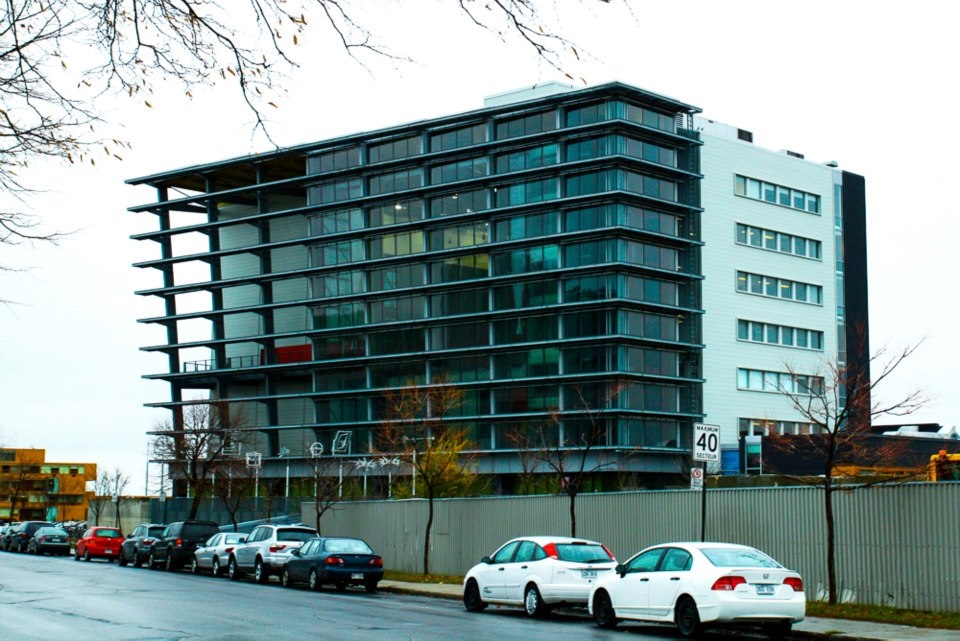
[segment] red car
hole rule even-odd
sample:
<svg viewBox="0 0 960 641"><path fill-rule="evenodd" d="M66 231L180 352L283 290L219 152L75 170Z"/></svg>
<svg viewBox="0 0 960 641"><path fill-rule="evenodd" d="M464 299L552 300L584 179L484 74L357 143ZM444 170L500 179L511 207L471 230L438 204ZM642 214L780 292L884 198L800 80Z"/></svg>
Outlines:
<svg viewBox="0 0 960 641"><path fill-rule="evenodd" d="M81 538L77 541L75 553L75 560L83 559L88 562L93 558L104 558L111 562L120 555L120 550L123 540L123 536L119 528L113 527L91 527L85 531Z"/></svg>

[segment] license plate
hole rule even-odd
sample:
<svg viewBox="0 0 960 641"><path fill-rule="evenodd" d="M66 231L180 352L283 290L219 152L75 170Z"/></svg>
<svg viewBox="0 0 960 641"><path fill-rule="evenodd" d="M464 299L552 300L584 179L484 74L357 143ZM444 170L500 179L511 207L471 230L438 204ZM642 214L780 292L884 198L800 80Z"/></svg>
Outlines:
<svg viewBox="0 0 960 641"><path fill-rule="evenodd" d="M352 573L351 575L351 579L355 580L359 580L363 579L363 574L361 573Z"/></svg>
<svg viewBox="0 0 960 641"><path fill-rule="evenodd" d="M762 584L756 586L756 591L758 595L770 595L774 594L775 590L775 586L767 584L767 585Z"/></svg>
<svg viewBox="0 0 960 641"><path fill-rule="evenodd" d="M105 552L105 554L109 555L113 553L114 552L110 549L106 549Z"/></svg>
<svg viewBox="0 0 960 641"><path fill-rule="evenodd" d="M581 570L581 579L597 579L597 570Z"/></svg>

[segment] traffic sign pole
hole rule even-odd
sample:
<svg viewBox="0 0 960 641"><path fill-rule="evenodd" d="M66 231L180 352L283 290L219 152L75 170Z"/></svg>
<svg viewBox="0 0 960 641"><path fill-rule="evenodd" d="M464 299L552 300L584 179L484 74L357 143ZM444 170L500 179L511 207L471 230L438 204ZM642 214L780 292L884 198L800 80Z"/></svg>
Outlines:
<svg viewBox="0 0 960 641"><path fill-rule="evenodd" d="M720 426L701 423L694 423L693 440L693 461L702 463L702 472L703 484L701 500L701 541L705 541L706 521L706 510L707 492L706 479L707 463L712 462L720 462L719 444Z"/></svg>

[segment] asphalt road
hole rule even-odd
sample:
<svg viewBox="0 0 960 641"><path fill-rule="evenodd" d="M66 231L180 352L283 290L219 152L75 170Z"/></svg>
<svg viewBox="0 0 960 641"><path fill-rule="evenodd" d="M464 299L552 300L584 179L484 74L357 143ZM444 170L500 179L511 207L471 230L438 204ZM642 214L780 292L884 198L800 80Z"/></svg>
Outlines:
<svg viewBox="0 0 960 641"><path fill-rule="evenodd" d="M480 614L467 613L458 601L378 592L370 596L361 590L339 593L328 588L320 592L284 588L274 581L264 587L247 580L234 583L224 578L196 577L186 572L125 568L104 561L76 562L69 558L40 557L0 552L0 632L3 638L19 641L90 639L98 641L149 641L172 640L205 641L262 641L302 639L312 641L461 641L565 641L618 640L655 641L678 638L673 629L647 626L623 626L613 631L601 630L584 616L558 614L547 620L530 620L514 609L492 609Z"/></svg>

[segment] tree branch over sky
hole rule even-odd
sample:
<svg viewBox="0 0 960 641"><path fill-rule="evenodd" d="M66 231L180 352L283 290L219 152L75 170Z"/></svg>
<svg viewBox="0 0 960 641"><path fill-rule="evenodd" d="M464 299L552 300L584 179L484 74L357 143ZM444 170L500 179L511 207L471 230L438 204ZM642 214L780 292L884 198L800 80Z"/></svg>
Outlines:
<svg viewBox="0 0 960 641"><path fill-rule="evenodd" d="M38 215L25 212L22 197L32 189L20 178L30 163L43 158L95 164L97 157L122 159L128 141L108 136L110 120L98 107L101 98L124 95L150 108L155 87L163 81L177 82L188 97L199 87L223 84L233 87L253 119L252 131L273 144L268 114L281 101L292 72L299 67L298 47L308 36L315 42L333 42L361 68L373 61L411 62L385 44L391 35L373 32L376 9L392 5L390 0L8 0L0 13L0 187L12 202L0 202L0 244L58 242L63 234L43 231ZM504 44L517 40L551 68L562 71L565 55L580 56L573 44L556 31L546 16L556 8L547 0L458 0L457 8L472 25L495 34ZM430 0L409 8L412 20L422 20L431 14ZM586 3L607 4L610 0L578 0Z"/></svg>

